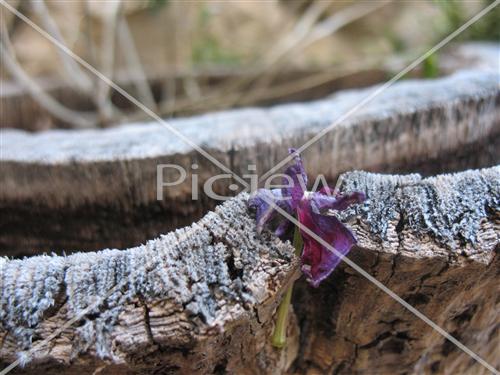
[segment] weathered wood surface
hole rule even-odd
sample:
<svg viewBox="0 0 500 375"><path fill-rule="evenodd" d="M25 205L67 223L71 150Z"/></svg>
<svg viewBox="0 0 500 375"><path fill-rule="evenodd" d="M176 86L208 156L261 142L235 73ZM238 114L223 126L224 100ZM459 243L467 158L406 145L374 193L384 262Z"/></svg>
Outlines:
<svg viewBox="0 0 500 375"><path fill-rule="evenodd" d="M107 249L97 253L78 253L65 258L42 256L10 261L2 257L1 274L1 343L0 356L3 362L15 360L17 352L41 341L68 320L79 313L118 284L118 288L97 308L91 311L55 339L34 351L32 373L90 373L102 366L107 368L103 373L126 374L130 368L140 372L163 373L176 372L206 374L221 368L235 369L243 365L251 373L259 372L259 366L283 368L287 356L269 351L268 340L271 314L285 285L297 275L297 261L293 259L293 247L270 236L257 237L254 220L247 214L246 202L242 197L227 203L191 226L125 251ZM254 359L259 355L262 363ZM108 358L106 362L99 357Z"/></svg>
<svg viewBox="0 0 500 375"><path fill-rule="evenodd" d="M254 94L244 98L245 103L248 100L255 105L269 105L284 102L310 100L321 98L335 91L357 87L376 84L385 80L389 72L382 67L340 74L337 72L330 71L331 78L325 80L326 75L324 71L315 70L296 70L279 72L273 80L273 89L269 92L270 98L258 97ZM70 125L53 116L37 103L29 94L27 90L16 82L2 82L2 92L0 92L0 100L2 104L2 121L0 128L11 127L32 131L37 131L58 128L71 128ZM203 85L213 85L213 90L221 90L220 86L226 85L232 81L248 79L256 73L251 71L242 72L234 68L226 71L209 70L197 73L192 71L180 72L164 72L151 75L149 83L153 91L159 100L165 101L164 87L166 82L176 82L172 85L176 90L176 103L180 101L180 108L174 106L170 111L177 116L184 116L202 112L203 107L209 103L204 98L200 99L201 108L197 108L191 100L191 106L187 105L186 96L184 85L187 79L194 79ZM44 77L36 80L40 87L66 107L81 110L90 110L94 105L89 98L83 96L59 77ZM129 72L117 71L114 81L129 93L137 97ZM123 111L133 113L136 109L133 104L112 90L112 99ZM303 84L312 78L317 80L320 73L324 82L311 87Z"/></svg>
<svg viewBox="0 0 500 375"><path fill-rule="evenodd" d="M345 214L344 218L354 215L349 221L356 232L359 243L350 256L352 260L474 351L499 369L500 322L498 292L500 265L500 166L478 172L468 171L452 175L442 175L421 180L418 175L394 177L352 173L345 179L342 190L364 189L370 199L365 205ZM294 303L301 334L299 355L294 368L297 374L489 374L490 373L372 284L348 267L344 267L317 290L312 290L302 283L297 287Z"/></svg>
<svg viewBox="0 0 500 375"><path fill-rule="evenodd" d="M404 60L370 69L326 72L315 69L280 71L274 79L271 98L251 96L250 105L271 105L276 103L319 99L336 91L359 87L364 87L385 81L389 76L393 76L403 68ZM3 81L0 93L0 100L2 107L2 118L0 128L15 128L34 131L69 127L64 122L54 117L38 104L24 87L15 81ZM498 70L499 44L492 42L479 42L475 41L449 45L439 55L438 64L440 73L449 74L464 69ZM188 79L194 79L203 84L213 85L215 90L220 88L216 85L236 80L247 79L256 73L251 70L209 67L201 70L175 71L147 72L149 84L159 101L165 100L164 82L174 82L177 98L182 98L185 94L182 84ZM47 93L69 108L80 110L88 110L93 107L92 100L84 97L59 76L35 78L36 83ZM129 71L117 70L114 75L115 82L132 95L137 94ZM116 93L112 93L113 101L119 103L119 108L128 109L132 104ZM194 111L180 107L182 109L172 108L175 113L184 115ZM410 73L410 77L421 77L422 73L418 67ZM318 74L321 74L321 83L317 82ZM311 85L311 80L316 83ZM244 102L249 98L245 97Z"/></svg>
<svg viewBox="0 0 500 375"><path fill-rule="evenodd" d="M497 42L486 42L466 42L454 45L452 48L448 49L446 54L440 56L439 63L440 70L449 73L464 69L474 69L498 72L499 66L500 44Z"/></svg>
<svg viewBox="0 0 500 375"><path fill-rule="evenodd" d="M188 228L161 237L142 246L125 251L107 250L96 253L79 253L67 257L43 256L1 262L1 356L3 363L16 359L16 353L37 343L120 281L125 281L99 308L86 315L54 341L35 352L36 360L25 368L25 373L95 373L106 374L153 373L216 374L220 373L251 374L289 373L298 374L414 374L427 373L450 374L487 374L486 370L350 268L343 265L319 289L311 289L301 281L296 288L288 349L282 352L271 348L268 340L273 324L272 314L286 285L297 276L298 263L291 247L266 233L261 238L256 235L254 221L245 204L247 194L241 194ZM359 242L349 257L493 365L500 366L496 351L500 343L498 290L500 217L500 171L498 167L423 179L418 175L394 176L355 172L344 174L340 187L343 192L358 190L367 192L368 201L342 213L341 219L355 232Z"/></svg>
<svg viewBox="0 0 500 375"><path fill-rule="evenodd" d="M38 133L29 133L17 130L2 130L0 213L0 248L7 255L32 254L34 248L47 251L70 251L84 247L90 250L105 247L126 247L140 243L165 231L190 223L215 206L215 202L203 196L197 201L191 200L191 165L196 162L200 187L208 178L222 172L158 123L142 123L101 130L56 130ZM500 159L500 94L498 73L482 71L463 71L450 76L434 80L410 80L397 83L329 132L305 152L307 168L313 178L320 172L331 182L343 171L354 169L390 172L418 171L430 174L496 165ZM263 174L286 156L287 147L300 145L325 128L368 95L374 88L339 93L323 100L264 108L241 109L169 121L173 126L239 175L248 174L248 164L256 164L258 173ZM184 166L189 175L185 183L165 190L164 201L156 201L156 166L162 162ZM215 191L234 194L227 189L231 179L219 181Z"/></svg>

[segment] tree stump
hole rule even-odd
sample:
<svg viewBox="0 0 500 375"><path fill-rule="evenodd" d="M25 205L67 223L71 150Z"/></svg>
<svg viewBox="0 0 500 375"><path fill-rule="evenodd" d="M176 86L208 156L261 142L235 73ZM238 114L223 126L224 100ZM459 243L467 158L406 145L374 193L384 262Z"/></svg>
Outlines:
<svg viewBox="0 0 500 375"><path fill-rule="evenodd" d="M38 134L3 128L0 170L0 255L0 278L0 368L18 359L21 363L12 373L25 374L301 374L489 374L487 370L357 272L343 264L316 290L300 279L299 262L290 243L279 240L270 233L256 234L254 215L247 209L245 192L220 205L202 195L193 202L192 187L200 188L220 170L158 124L143 123L102 130L52 130ZM322 173L331 184L341 175L340 189L344 192L365 191L369 200L340 214L340 218L359 239L349 258L492 365L499 369L500 324L498 292L500 216L500 97L496 59L492 66L489 47L474 69L433 80L407 80L396 84L334 128L303 154L311 179ZM325 129L377 88L346 91L314 102L234 110L169 121L172 125L239 175L247 174L251 163L261 175L285 157L287 147L300 145ZM277 307L285 291L296 279L286 349L278 350L269 345ZM188 171L185 183L166 191L162 200L157 200L157 164L178 164ZM229 178L215 183L215 193L228 194L234 180ZM341 173L358 168L367 171ZM469 61L458 68L472 67Z"/></svg>
<svg viewBox="0 0 500 375"><path fill-rule="evenodd" d="M285 289L298 275L298 263L290 243L281 241L270 233L256 234L254 220L246 205L247 194L240 194L191 226L126 251L106 250L95 253L79 253L67 256L39 256L18 260L1 259L1 358L4 363L20 358L27 367L17 373L97 373L106 374L163 373L199 374L218 373L250 374L287 373L293 374L456 373L487 374L487 370L350 268L341 265L319 289L312 289L300 281L293 299L294 314L290 320L288 345L285 350L273 349L269 342L274 320L273 314ZM421 179L419 175L397 176L355 172L342 175L341 192L364 191L368 198L366 202L342 213L341 219L352 229L359 243L348 257L496 367L500 364L495 352L499 345L498 292L498 255L500 212L500 166L486 169ZM103 300L47 344L36 347L55 330L94 302L97 297ZM36 348L31 362L26 354L31 346Z"/></svg>
<svg viewBox="0 0 500 375"><path fill-rule="evenodd" d="M4 229L0 234L0 249L8 256L32 255L38 251L72 252L84 249L97 250L107 247L127 248L176 228L190 224L215 207L216 202L201 194L198 200L192 200L193 173L199 178L194 183L200 192L209 178L224 172L158 123L140 123L102 130L54 130L38 133L8 129L2 131L3 147L0 157L0 226ZM355 169L387 173L418 172L428 175L496 165L500 159L500 95L498 73L477 70L460 72L435 80L408 80L394 84L371 102L337 125L303 153L311 179L321 173L332 184L342 172ZM327 127L372 92L375 88L342 92L320 101L282 105L266 108L240 109L169 121L173 127L206 150L218 160L239 175L267 172L286 156L287 148L301 145ZM157 168L158 164L174 164L182 167L188 172L185 182L164 191L163 200L157 200ZM219 194L234 195L228 186L238 181L227 177L214 183L214 191ZM163 177L167 181L175 181L180 175L176 170L171 170ZM256 171L248 171L249 164L256 165Z"/></svg>
<svg viewBox="0 0 500 375"><path fill-rule="evenodd" d="M358 239L358 246L350 253L350 258L365 270L464 344L498 368L500 364L498 353L500 338L498 329L500 325L498 292L500 216L500 167L477 171L471 171L422 179L418 175L396 176L374 175L356 172L346 175L342 190L362 189L370 198L368 202L344 216L354 215L350 221ZM317 290L312 290L301 282L294 299L294 305L300 324L301 337L299 357L295 363L294 374L490 374L488 370L484 368L378 288L349 267L342 267Z"/></svg>
<svg viewBox="0 0 500 375"><path fill-rule="evenodd" d="M96 253L78 253L67 257L53 256L37 256L18 261L2 258L1 313L0 335L3 339L0 354L2 361L14 361L16 357L28 363L27 373L92 373L97 369L103 373L121 374L132 373L184 373L203 374L232 369L236 372L243 367L249 374L259 372L264 366L281 372L297 354L296 346L282 353L271 351L267 338L271 335L272 315L284 289L298 274L297 259L293 258L294 248L269 235L257 236L253 219L248 214L244 195L224 204L190 227L178 230L138 247L126 250L106 250ZM56 338L39 347L35 346L69 320L83 312L82 316ZM25 350L36 347L30 362ZM95 302L97 297L103 301L88 311L84 311Z"/></svg>

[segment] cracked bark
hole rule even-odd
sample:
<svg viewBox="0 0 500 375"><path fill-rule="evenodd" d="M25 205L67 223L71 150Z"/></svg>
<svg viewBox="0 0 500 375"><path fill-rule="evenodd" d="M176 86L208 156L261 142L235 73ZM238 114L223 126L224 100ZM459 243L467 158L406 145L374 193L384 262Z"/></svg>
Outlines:
<svg viewBox="0 0 500 375"><path fill-rule="evenodd" d="M281 351L269 347L275 309L288 285L297 275L298 264L292 247L267 233L260 237L255 234L255 223L245 204L246 195L242 194L224 204L191 227L168 234L139 247L123 251L111 250L66 256L42 256L18 260L1 259L1 360L6 363L44 338L120 280L126 282L96 310L90 312L48 345L36 350L34 360L17 373L91 373L97 369L103 374L161 373L200 374L214 373L247 374L351 374L488 373L483 368L349 267L341 265L328 280L317 289L311 289L301 279L295 288L288 349ZM500 363L495 351L499 344L498 298L500 199L500 167L422 179L419 175L395 176L355 172L344 174L341 191L362 190L368 195L367 202L345 211L340 218L356 233L358 244L348 257L496 367Z"/></svg>
<svg viewBox="0 0 500 375"><path fill-rule="evenodd" d="M459 203L470 199L469 193L478 181L471 177L475 172L465 172L451 176L440 176L423 180L416 176L409 176L393 181L397 188L393 189L379 178L372 178L360 183L355 173L346 179L346 185L368 187L366 181L385 190L385 218L372 210L378 206L373 203L367 211L359 210L352 224L360 243L350 254L351 259L424 314L475 352L498 368L500 362L495 352L500 344L498 308L499 244L500 223L499 206L500 188L499 167L486 171L490 185L472 206ZM490 374L487 370L349 267L343 265L319 288L313 291L302 282L297 283L294 305L301 329L301 351L289 373L302 374ZM475 237L464 238L462 230L457 230L454 235L444 234L454 226L467 227L467 212L473 206L482 207L489 194L493 198L483 211L482 218L476 223L480 228ZM428 202L419 206L422 211L412 209L413 202ZM433 212L424 220L417 219L423 212ZM396 202L386 201L396 195ZM380 222L388 223L381 228Z"/></svg>
<svg viewBox="0 0 500 375"><path fill-rule="evenodd" d="M1 155L0 172L0 249L5 255L32 255L37 251L71 252L80 249L97 250L106 247L128 248L173 229L190 224L215 206L215 202L201 195L199 200L191 200L192 163L198 164L198 192L209 178L222 172L157 123L143 123L102 130L77 131L59 130L37 133L8 129L2 131L3 146ZM498 88L498 73L482 71L463 71L437 80L410 80L396 83L381 95L334 128L308 149L304 155L311 179L322 173L331 183L344 171L357 169L395 173L418 171L427 175L495 165L500 159L500 92ZM171 124L194 142L203 146L212 155L239 175L255 173L247 169L250 164L256 164L258 174L264 173L285 157L288 147L303 144L366 97L374 88L341 92L319 101L281 105L269 108L248 108L173 120ZM175 164L184 167L188 175L185 183L165 189L164 200L157 201L157 164ZM217 181L213 189L220 194L235 195L228 187L234 181L230 178ZM170 169L164 181L176 181L179 173Z"/></svg>
<svg viewBox="0 0 500 375"><path fill-rule="evenodd" d="M267 337L271 336L273 312L288 284L299 275L293 247L268 234L257 236L253 219L247 212L245 195L224 204L190 227L170 233L139 247L126 250L106 250L96 253L79 253L65 257L42 256L19 260L0 259L1 288L0 333L4 338L0 351L1 364L23 357L29 365L19 373L92 373L97 369L102 373L124 374L129 373L221 373L229 370L235 372L242 366L250 373L262 372L265 367L282 373L287 358L294 358L292 347L281 353L271 350ZM38 347L39 343L72 317L83 313L83 317L53 340ZM105 296L118 282L119 286L95 308L85 313L85 308L98 297ZM26 352L30 348L35 348L32 359L28 362Z"/></svg>

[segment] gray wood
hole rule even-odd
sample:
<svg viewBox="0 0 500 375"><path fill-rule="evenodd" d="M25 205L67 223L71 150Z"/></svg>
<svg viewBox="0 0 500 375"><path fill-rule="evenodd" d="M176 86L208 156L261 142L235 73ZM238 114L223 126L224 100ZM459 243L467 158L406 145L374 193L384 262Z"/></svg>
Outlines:
<svg viewBox="0 0 500 375"><path fill-rule="evenodd" d="M104 130L53 130L34 134L10 129L2 130L3 143L0 168L0 225L5 229L0 236L0 248L8 255L32 254L32 249L70 251L83 247L96 250L105 246L128 247L171 229L190 223L215 206L215 202L205 197L197 201L191 201L191 164L198 163L199 185L221 171L158 123L138 123ZM409 80L396 83L382 94L333 129L305 152L307 168L312 178L321 172L331 182L342 172L354 169L390 172L418 171L429 174L495 165L500 161L500 94L498 72L476 70L459 72L437 80ZM367 96L375 87L365 89L346 91L318 101L288 104L267 108L247 108L173 120L169 123L239 175L248 173L248 164L256 164L261 175L285 157L288 147L301 145ZM179 164L188 171L187 183L166 190L163 201L156 201L156 166L162 163ZM232 180L221 180L216 187L216 192L235 194L227 189Z"/></svg>
<svg viewBox="0 0 500 375"><path fill-rule="evenodd" d="M402 176L380 176L354 172L345 179L343 189L362 188L372 197L366 204L354 210L354 216L349 220L356 233L359 243L349 256L356 263L499 370L500 325L498 292L500 263L499 251L500 229L500 167L479 171L471 171L422 179L418 175ZM483 367L349 267L341 267L318 289L312 291L302 280L295 289L294 306L300 330L300 350L291 373L300 374L333 373L338 374L491 374Z"/></svg>
<svg viewBox="0 0 500 375"><path fill-rule="evenodd" d="M200 374L224 372L242 374L292 373L303 374L326 373L462 373L487 374L486 370L351 269L343 265L317 290L299 282L294 297L294 310L289 323L290 339L286 350L279 351L268 346L273 323L273 312L285 287L297 276L298 262L289 243L283 243L265 231L262 237L256 236L254 219L246 206L247 194L241 194L191 226L125 251L110 250L66 256L40 256L19 260L1 259L1 359L5 362L15 359L17 353L40 341L120 281L125 281L104 303L47 345L35 351L35 361L25 369L28 374L43 370L49 373L92 373L98 368L101 373L126 374L140 372ZM500 341L498 326L498 249L500 229L500 171L498 167L427 178L414 174L403 176L353 172L342 175L340 187L343 192L364 191L368 197L367 202L342 213L341 218L354 232L359 242L349 257L495 366L500 366L495 351Z"/></svg>
<svg viewBox="0 0 500 375"><path fill-rule="evenodd" d="M92 309L57 338L34 350L32 371L37 372L44 368L47 373L89 371L108 364L114 373L120 373L130 366L136 370L153 371L179 368L202 374L227 361L257 365L251 355L260 352L265 346L267 340L256 341L251 332L261 335L269 334L270 313L276 306L278 296L289 281L297 276L297 261L293 259L293 247L269 235L257 236L254 221L247 213L246 201L244 196L226 203L190 227L175 231L135 248L124 251L107 249L96 253L79 253L66 257L37 256L21 260L1 260L1 343L0 356L4 362L16 360L16 354L25 362L29 361L25 350L49 335L56 329L112 290L111 294L96 308ZM249 351L248 359L240 354L240 346Z"/></svg>

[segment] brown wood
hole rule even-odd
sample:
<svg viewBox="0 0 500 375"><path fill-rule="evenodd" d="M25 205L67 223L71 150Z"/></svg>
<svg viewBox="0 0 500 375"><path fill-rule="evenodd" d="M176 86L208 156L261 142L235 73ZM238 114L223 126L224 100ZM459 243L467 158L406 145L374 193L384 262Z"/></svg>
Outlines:
<svg viewBox="0 0 500 375"><path fill-rule="evenodd" d="M453 175L446 175L420 180L418 176L401 177L350 175L343 186L366 188L373 198L375 191L383 191L382 205L373 199L350 220L360 243L348 257L421 312L499 370L498 348L500 343L499 291L500 187L500 167L478 172L469 171ZM319 288L313 291L301 281L296 288L294 304L301 334L299 354L290 372L296 374L487 374L491 373L375 286L349 267L342 267ZM484 181L489 188L479 188ZM475 235L468 231L475 227ZM473 193L478 187L481 192Z"/></svg>
<svg viewBox="0 0 500 375"><path fill-rule="evenodd" d="M2 131L2 149L0 169L0 248L4 255L30 255L37 251L71 252L80 249L97 250L104 247L127 248L198 219L218 203L202 195L196 202L191 199L191 165L196 162L200 188L207 179L222 172L158 123L137 123L110 129L81 131L75 130L57 130L35 133L9 129ZM457 73L437 80L410 80L397 83L326 134L304 153L310 177L314 178L321 172L329 182L334 182L339 174L347 170L358 169L399 173L418 171L426 175L496 165L500 159L500 93L497 72L475 70ZM173 126L239 175L248 174L248 164L256 164L258 174L263 174L286 156L287 148L301 145L365 98L374 88L342 92L320 101L282 105L268 108L252 108L215 113L169 121ZM184 184L166 190L163 201L156 201L156 167L161 163L178 164L186 169L188 177ZM235 194L227 188L233 181L226 179L217 183L216 192Z"/></svg>
<svg viewBox="0 0 500 375"><path fill-rule="evenodd" d="M375 84L383 81L388 74L387 70L375 69L351 70L341 72L334 70L328 72L313 70L291 70L278 73L272 82L274 87L265 92L271 95L267 99L263 93L254 93L250 96L244 96L240 101L242 105L268 105L292 101L318 99L339 90ZM226 71L209 70L196 73L190 72L151 74L148 82L157 100L165 100L163 90L166 82L172 82L172 86L176 88L176 103L181 104L173 107L167 115L183 116L202 113L208 109L212 110L210 103L214 106L214 97L209 100L204 99L234 81L254 82L255 72L230 69ZM2 105L2 120L0 128L10 127L32 131L38 131L59 128L70 128L74 126L55 117L34 100L23 86L14 81L3 82L0 97ZM92 111L95 106L89 97L80 93L71 85L57 77L43 77L34 80L42 89L66 107L82 111ZM131 118L149 118L144 112L136 109L134 104L120 94L111 90L111 98L114 104ZM199 101L188 98L183 90L187 79L195 79L201 86L205 86L205 93ZM127 92L137 97L136 89L128 72L121 71L116 74L116 83ZM305 84L310 80L318 80L318 76L322 82L308 88ZM290 82L302 83L303 88L292 86L288 87ZM116 124L123 123L127 119L116 116Z"/></svg>
<svg viewBox="0 0 500 375"><path fill-rule="evenodd" d="M125 282L100 307L85 316L56 339L35 351L35 358L21 373L72 373L129 374L133 373L230 374L290 373L299 374L412 374L427 373L450 374L488 374L486 370L350 268L343 265L318 289L312 289L300 281L295 290L288 348L284 352L271 348L268 341L273 323L273 312L285 287L297 276L298 264L291 247L267 233L257 237L254 220L246 207L247 195L241 194L188 228L168 234L139 247L124 251L104 250L97 253L78 253L67 257L41 256L18 260L1 259L1 358L4 363L16 359L16 352L29 349L119 282ZM485 359L498 368L500 361L495 352L499 343L498 258L500 218L500 167L421 179L419 175L395 176L355 172L343 174L340 187L343 192L358 190L367 193L368 201L344 212L340 217L355 233L359 241L350 258Z"/></svg>
<svg viewBox="0 0 500 375"><path fill-rule="evenodd" d="M101 367L100 373L126 374L133 371L162 373L177 372L202 374L245 365L251 374L263 366L283 370L287 356L295 355L296 347L282 353L272 352L267 340L272 324L271 315L285 286L297 276L297 260L293 258L294 248L267 234L257 237L254 221L247 213L246 200L242 197L228 202L193 225L148 242L144 245L124 251L106 250L96 253L79 253L66 257L33 257L22 261L2 259L0 354L3 363L16 360L16 353L38 343L99 298L113 291L104 301L85 315L55 339L35 349L29 373L92 373Z"/></svg>

